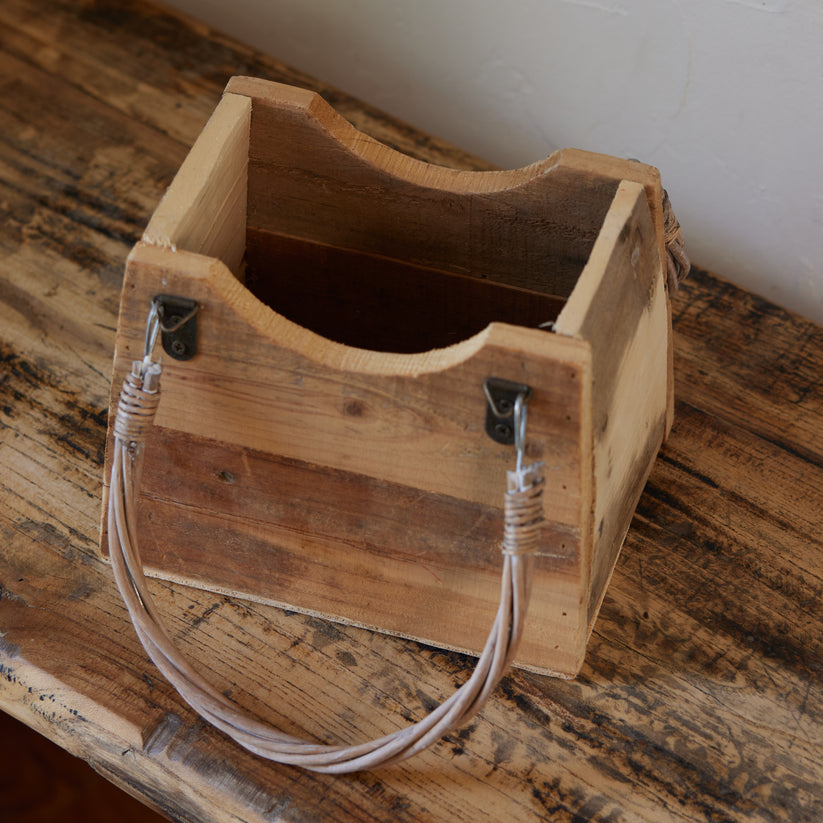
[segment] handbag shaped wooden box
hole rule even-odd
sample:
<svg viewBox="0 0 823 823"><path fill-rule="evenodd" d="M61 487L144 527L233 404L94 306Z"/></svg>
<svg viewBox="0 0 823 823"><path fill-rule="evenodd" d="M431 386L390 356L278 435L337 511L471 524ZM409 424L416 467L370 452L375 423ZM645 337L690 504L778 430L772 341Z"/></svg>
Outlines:
<svg viewBox="0 0 823 823"><path fill-rule="evenodd" d="M544 161L515 171L467 172L432 166L400 154L359 132L314 93L260 80L235 77L128 259L116 340L113 404L123 376L143 354L148 309L158 295L164 307L163 399L146 450L137 519L148 574L474 653L482 648L498 605L505 470L513 468L512 386L528 387L527 458L544 463L545 491L529 611L517 664L539 671L574 677L582 665L585 647L642 488L672 419L671 336L659 174L647 165L574 150L559 151Z"/></svg>

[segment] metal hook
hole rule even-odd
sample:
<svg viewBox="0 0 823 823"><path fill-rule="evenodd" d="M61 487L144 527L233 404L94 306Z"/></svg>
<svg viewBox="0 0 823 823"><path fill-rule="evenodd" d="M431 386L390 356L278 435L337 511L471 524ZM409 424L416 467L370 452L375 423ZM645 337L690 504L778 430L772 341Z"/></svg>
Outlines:
<svg viewBox="0 0 823 823"><path fill-rule="evenodd" d="M483 386L487 403L486 408L485 431L494 441L508 446L515 442L515 430L514 409L517 398L522 395L521 405L526 402L531 394L531 390L528 385L499 378L491 377L485 380Z"/></svg>
<svg viewBox="0 0 823 823"><path fill-rule="evenodd" d="M144 345L144 360L150 360L161 328L160 313L160 306L158 300L153 300L151 306L147 321Z"/></svg>
<svg viewBox="0 0 823 823"><path fill-rule="evenodd" d="M176 295L160 294L154 296L153 301L161 334L160 335L163 351L175 360L184 361L192 359L197 353L197 316L199 309L197 302L189 298Z"/></svg>
<svg viewBox="0 0 823 823"><path fill-rule="evenodd" d="M517 451L517 458L516 469L519 476L522 473L525 450L528 403L528 395L524 392L520 392L516 397L514 409L514 429L515 447Z"/></svg>
<svg viewBox="0 0 823 823"><path fill-rule="evenodd" d="M165 311L164 306L156 299L154 303L158 305L159 326L162 331L169 334L175 332L181 328L198 313L199 306L196 303L193 308L184 316L178 319L176 322L169 324L165 322Z"/></svg>
<svg viewBox="0 0 823 823"><path fill-rule="evenodd" d="M511 412L511 408L510 401L505 398L496 398L491 389L490 381L486 380L483 385L485 395L488 403L495 416L500 418L507 417Z"/></svg>

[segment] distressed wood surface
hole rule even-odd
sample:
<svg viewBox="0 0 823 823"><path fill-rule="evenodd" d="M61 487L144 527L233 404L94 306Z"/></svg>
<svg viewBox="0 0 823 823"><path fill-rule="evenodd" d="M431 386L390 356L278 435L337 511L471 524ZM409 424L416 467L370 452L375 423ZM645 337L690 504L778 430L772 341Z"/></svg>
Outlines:
<svg viewBox="0 0 823 823"><path fill-rule="evenodd" d="M481 164L300 74L147 3L4 0L0 13L0 705L175 819L232 821L407 820L797 821L809 823L823 819L823 547L820 536L823 517L823 329L703 271L695 271L674 302L676 423L646 486L577 680L569 683L520 671L508 676L478 720L409 764L375 773L334 779L267 764L241 751L197 720L153 669L140 648L97 548L109 372L123 262L231 75L242 72L318 88L360 128L421 158L471 169ZM362 737L399 726L451 691L472 666L470 658L168 584L154 584L160 606L189 655L209 662L214 677L240 702L293 732L336 738ZM1 742L0 764L15 755Z"/></svg>
<svg viewBox="0 0 823 823"><path fill-rule="evenodd" d="M588 340L592 351L593 506L591 579L588 598L589 626L594 621L641 492L667 428L668 372L669 305L660 269L643 264L654 256L656 239L648 210L637 194L638 185L623 181L576 289L558 318L555 331Z"/></svg>

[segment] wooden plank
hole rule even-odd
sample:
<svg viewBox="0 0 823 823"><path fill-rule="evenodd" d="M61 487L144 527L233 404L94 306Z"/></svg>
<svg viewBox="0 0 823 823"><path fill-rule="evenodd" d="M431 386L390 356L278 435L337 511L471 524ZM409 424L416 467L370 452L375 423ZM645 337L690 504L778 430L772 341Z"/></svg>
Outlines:
<svg viewBox="0 0 823 823"><path fill-rule="evenodd" d="M247 232L245 285L261 301L294 322L329 339L356 348L403 353L421 352L453 345L474 336L495 321L536 329L553 323L565 303L564 298L468 276L444 272L361 253L357 253L252 229Z"/></svg>
<svg viewBox="0 0 823 823"><path fill-rule="evenodd" d="M669 363L666 342L670 335L668 305L661 266L655 264L656 238L642 187L625 180L619 190L578 285L558 319L555 331L588 340L592 348L593 378L594 485L593 538L589 600L589 624L592 628L641 492L653 464L666 429Z"/></svg>
<svg viewBox="0 0 823 823"><path fill-rule="evenodd" d="M144 483L139 520L143 556L150 574L219 592L426 642L441 647L476 654L487 635L499 602L502 522L501 510L316 466L302 464L161 430L154 439L151 477ZM579 611L580 537L577 528L551 522L544 527L540 540L544 553L534 577L534 603L519 657L520 666L570 676L580 667L585 633Z"/></svg>
<svg viewBox="0 0 823 823"><path fill-rule="evenodd" d="M248 152L251 103L247 97L225 94L221 100L154 213L143 235L143 242L166 248L192 251L221 260L236 276L240 274L245 248Z"/></svg>
<svg viewBox="0 0 823 823"><path fill-rule="evenodd" d="M249 168L249 226L330 246L362 251L435 269L462 273L565 297L572 291L621 179L639 179L648 189L650 200L660 199L659 173L643 164L574 151L560 152L522 169L478 174L427 164L385 146L356 130L315 93L237 76L227 85L230 93L247 95L253 100Z"/></svg>

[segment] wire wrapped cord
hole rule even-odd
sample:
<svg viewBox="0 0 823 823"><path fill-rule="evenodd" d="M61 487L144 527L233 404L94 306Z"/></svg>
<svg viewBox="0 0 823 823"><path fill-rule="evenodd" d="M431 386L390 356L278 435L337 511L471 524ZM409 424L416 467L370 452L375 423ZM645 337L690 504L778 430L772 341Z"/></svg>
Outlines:
<svg viewBox="0 0 823 823"><path fill-rule="evenodd" d="M136 509L145 444L159 400L160 365L147 358L136 362L123 386L114 426L115 441L108 511L109 546L115 579L139 638L150 658L183 698L201 716L251 752L271 760L325 773L345 773L389 765L417 754L451 730L471 719L479 711L513 660L522 634L529 599L538 525L542 518L543 477L541 463L508 473L509 490L505 497L505 520L500 605L487 641L470 678L450 697L419 722L375 740L355 745L324 745L287 735L243 711L203 678L182 656L167 632L146 585L138 544Z"/></svg>

